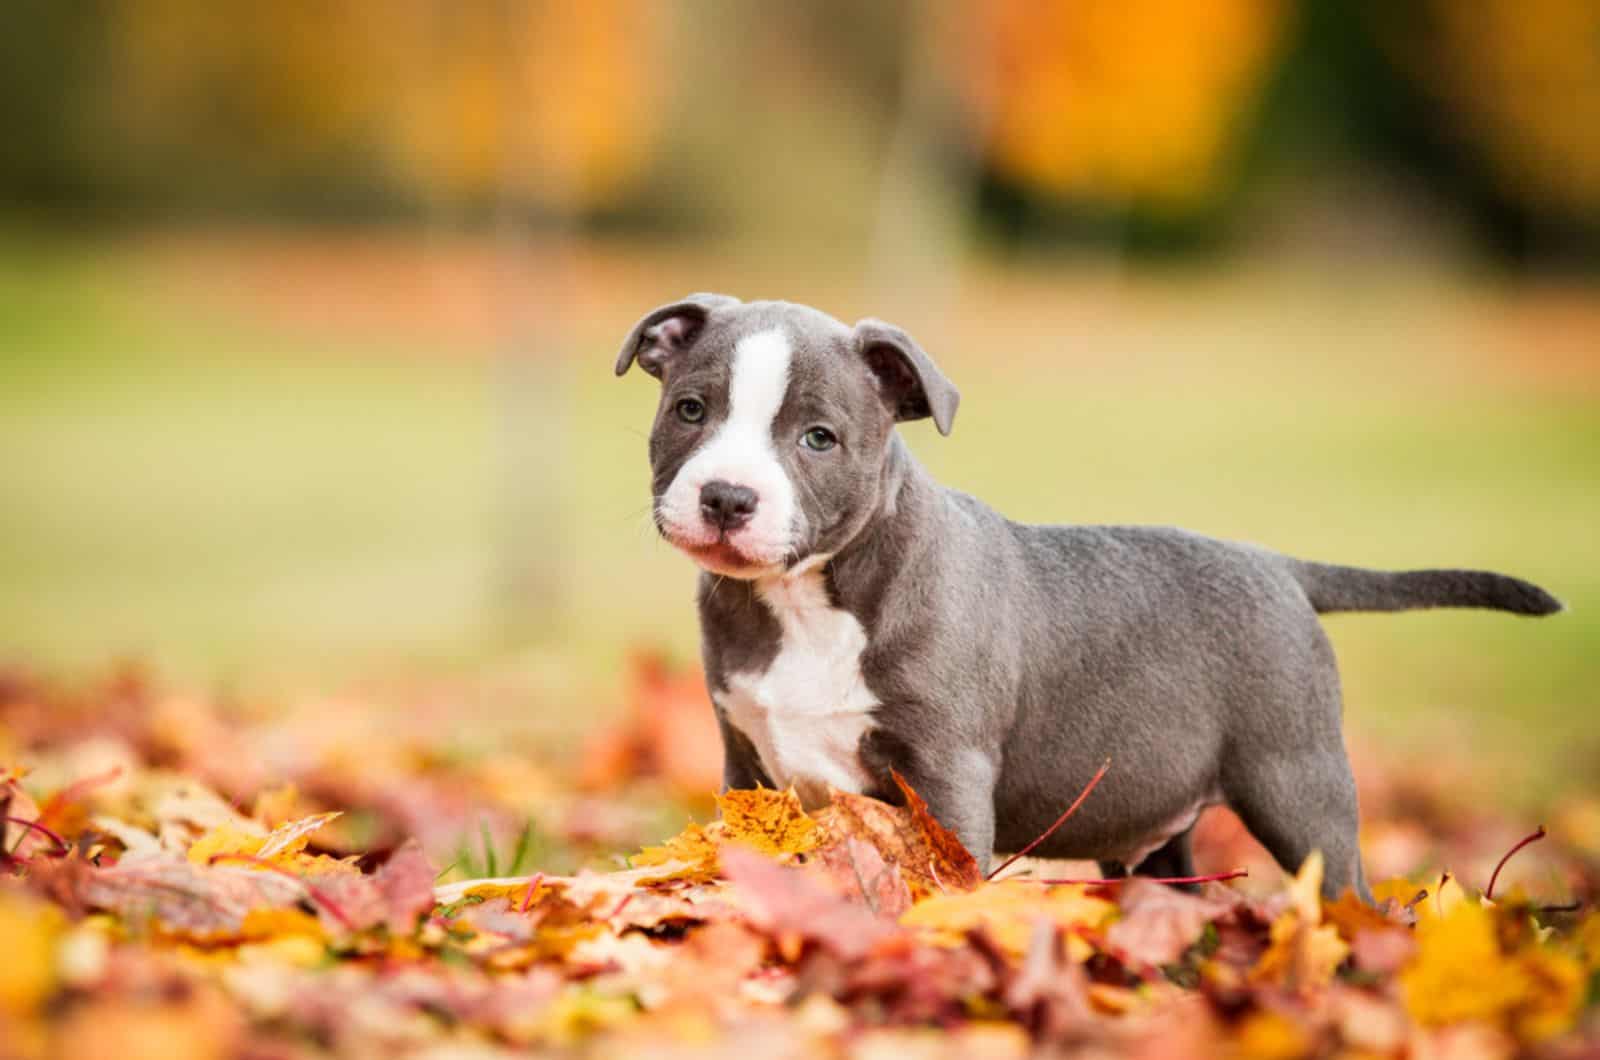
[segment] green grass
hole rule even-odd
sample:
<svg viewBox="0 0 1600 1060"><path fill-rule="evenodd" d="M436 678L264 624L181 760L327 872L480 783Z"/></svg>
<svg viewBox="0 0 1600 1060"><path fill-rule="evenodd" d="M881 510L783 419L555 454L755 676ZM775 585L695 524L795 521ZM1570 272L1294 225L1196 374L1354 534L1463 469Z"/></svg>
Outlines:
<svg viewBox="0 0 1600 1060"><path fill-rule="evenodd" d="M0 252L0 657L72 673L116 655L138 655L185 679L320 683L380 673L526 666L571 692L615 690L618 664L632 645L654 643L693 658L692 571L648 531L644 442L655 386L642 375L616 381L608 370L618 320L583 320L571 362L548 370L531 407L508 411L482 360L320 341L216 310L182 308L153 288L134 256L10 243ZM1571 613L1539 622L1474 612L1334 618L1354 724L1383 740L1425 748L1442 739L1516 756L1534 787L1589 773L1600 748L1600 489L1600 399L1475 375L1412 319L1447 321L1472 294L1454 285L1391 291L1376 283L1323 307L1314 282L1249 277L1171 299L1151 280L1157 314L1136 298L1065 332L1042 301L1038 328L1013 320L1002 350L987 349L981 320L960 328L938 355L965 392L953 437L911 426L912 445L944 477L1019 519L1172 523L1313 558L1383 566L1473 564L1539 580L1569 602ZM539 505L526 540L507 547L506 440ZM505 562L530 560L545 586L510 619L496 586ZM580 728L591 715L575 712L555 727Z"/></svg>

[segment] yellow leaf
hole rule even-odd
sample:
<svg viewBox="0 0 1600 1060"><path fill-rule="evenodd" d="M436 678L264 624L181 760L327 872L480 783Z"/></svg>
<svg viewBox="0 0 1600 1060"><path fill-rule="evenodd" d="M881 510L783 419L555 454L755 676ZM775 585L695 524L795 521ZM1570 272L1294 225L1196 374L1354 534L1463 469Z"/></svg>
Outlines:
<svg viewBox="0 0 1600 1060"><path fill-rule="evenodd" d="M1523 970L1501 953L1491 910L1469 902L1460 902L1443 915L1433 915L1419 920L1416 932L1419 953L1400 976L1406 1008L1417 1022L1435 1026L1471 1020L1498 1020L1528 992Z"/></svg>
<svg viewBox="0 0 1600 1060"><path fill-rule="evenodd" d="M266 837L255 835L230 825L221 825L209 831L194 842L187 851L187 858L192 864L203 865L210 864L213 858L225 855L240 855L244 857L255 857Z"/></svg>
<svg viewBox="0 0 1600 1060"><path fill-rule="evenodd" d="M1001 947L1020 958L1026 953L1034 926L1041 918L1068 929L1083 927L1098 929L1117 911L1114 903L1088 894L1078 886L1047 887L1021 880L982 884L977 890L930 897L912 906L899 920L903 926L924 930L935 944L960 945L966 932L980 926L989 932ZM1067 939L1069 955L1075 960L1084 960L1093 952L1089 944L1069 931Z"/></svg>
<svg viewBox="0 0 1600 1060"><path fill-rule="evenodd" d="M1392 900L1398 905L1403 906L1410 901L1421 891L1428 888L1404 877L1397 877L1372 884L1371 889L1375 901L1380 905L1386 901Z"/></svg>
<svg viewBox="0 0 1600 1060"><path fill-rule="evenodd" d="M821 840L821 829L805 811L795 791L791 788L781 792L770 789L730 790L717 798L726 839L741 843L769 856L804 853L816 848Z"/></svg>
<svg viewBox="0 0 1600 1060"><path fill-rule="evenodd" d="M293 936L308 937L319 940L323 938L324 932L317 917L294 908L263 908L252 910L245 915L239 933L242 938L263 940Z"/></svg>
<svg viewBox="0 0 1600 1060"><path fill-rule="evenodd" d="M306 817L287 823L273 830L257 850L257 856L269 859L287 858L300 853L308 843L311 834L342 815L342 811L334 811Z"/></svg>
<svg viewBox="0 0 1600 1060"><path fill-rule="evenodd" d="M467 897L474 897L485 900L496 898L506 898L514 908L530 907L538 903L542 897L553 892L555 888L541 876L529 876L463 881L448 888L436 888L436 896L442 904L451 904Z"/></svg>
<svg viewBox="0 0 1600 1060"><path fill-rule="evenodd" d="M1523 998L1513 1014L1514 1029L1521 1038L1532 1040L1543 1040L1562 1033L1571 1027L1587 995L1588 977L1581 963L1567 954L1543 947L1525 951L1518 956L1518 963L1525 988Z"/></svg>
<svg viewBox="0 0 1600 1060"><path fill-rule="evenodd" d="M1573 936L1574 946L1585 967L1592 972L1600 970L1600 912L1590 912L1586 917Z"/></svg>
<svg viewBox="0 0 1600 1060"><path fill-rule="evenodd" d="M1324 874L1324 859L1320 850L1313 850L1305 860L1287 890L1292 900L1292 909L1297 912L1304 924L1313 925L1321 923L1321 890Z"/></svg>
<svg viewBox="0 0 1600 1060"><path fill-rule="evenodd" d="M1304 924L1296 911L1291 909L1282 914L1271 926L1269 947L1251 971L1251 980L1257 982L1271 982L1290 989L1303 990L1324 986L1332 980L1334 974L1349 952L1349 948L1332 925L1312 926Z"/></svg>
<svg viewBox="0 0 1600 1060"><path fill-rule="evenodd" d="M659 846L647 847L629 859L635 868L660 867L663 871L639 882L662 882L670 880L709 880L715 877L717 869L717 852L716 843L705 827L692 822L684 831Z"/></svg>
<svg viewBox="0 0 1600 1060"><path fill-rule="evenodd" d="M1270 926L1268 948L1251 972L1251 980L1258 982L1271 982L1291 989L1302 990L1327 985L1350 950L1333 925L1321 925L1321 890L1324 866L1321 851L1312 851L1288 888L1292 903Z"/></svg>
<svg viewBox="0 0 1600 1060"><path fill-rule="evenodd" d="M207 865L220 856L237 855L240 862L253 858L287 864L293 863L307 844L312 833L343 814L338 811L311 816L287 823L265 835L257 835L230 824L223 824L208 832L190 846L187 857L192 864Z"/></svg>
<svg viewBox="0 0 1600 1060"><path fill-rule="evenodd" d="M306 969L318 968L329 961L329 953L320 936L301 933L274 936L259 942L242 945L238 948L236 956L242 963L260 963ZM316 919L308 916L311 925L316 927Z"/></svg>
<svg viewBox="0 0 1600 1060"><path fill-rule="evenodd" d="M613 1026L635 1016L640 1009L630 998L603 995L585 987L576 987L568 990L549 1005L540 1021L542 1034L558 1045L570 1045L596 1032Z"/></svg>
<svg viewBox="0 0 1600 1060"><path fill-rule="evenodd" d="M54 954L57 941L63 927L61 915L57 909L7 891L0 893L0 940L4 940L4 958L0 960L0 1014L20 1018L31 1014L49 995L54 988L56 979Z"/></svg>
<svg viewBox="0 0 1600 1060"><path fill-rule="evenodd" d="M292 782L287 782L279 786L264 790L258 794L253 804L251 817L268 828L274 828L294 820L294 812L298 797L297 786Z"/></svg>
<svg viewBox="0 0 1600 1060"><path fill-rule="evenodd" d="M1238 1055L1255 1060L1288 1060L1308 1054L1312 1044L1305 1029L1281 1014L1270 1010L1261 1010L1251 1014L1241 1023L1236 1039Z"/></svg>

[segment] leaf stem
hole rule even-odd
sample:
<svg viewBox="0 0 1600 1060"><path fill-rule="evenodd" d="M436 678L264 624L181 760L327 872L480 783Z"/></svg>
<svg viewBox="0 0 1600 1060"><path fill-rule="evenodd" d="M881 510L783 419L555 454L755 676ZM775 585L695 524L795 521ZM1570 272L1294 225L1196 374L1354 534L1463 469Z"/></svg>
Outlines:
<svg viewBox="0 0 1600 1060"><path fill-rule="evenodd" d="M1030 853L1049 838L1073 815L1106 774L1111 764L1109 756L1074 801L1058 819L1036 838L989 873L985 879L992 880L1015 862Z"/></svg>
<svg viewBox="0 0 1600 1060"><path fill-rule="evenodd" d="M1242 868L1226 872L1204 875L1176 877L1150 877L1130 876L1106 878L1045 878L1031 881L1046 885L1119 885L1134 879L1143 879L1149 882L1173 885L1227 881L1248 876L1248 871Z"/></svg>
<svg viewBox="0 0 1600 1060"><path fill-rule="evenodd" d="M348 931L353 932L357 930L353 921L326 893L305 879L266 859L244 853L223 852L212 855L206 863L212 865L227 861L246 863L292 880L300 884L310 898L325 909Z"/></svg>
<svg viewBox="0 0 1600 1060"><path fill-rule="evenodd" d="M17 824L36 832L46 837L56 844L59 854L64 855L70 852L71 847L60 835L36 820L29 820L7 814L3 819L5 822Z"/></svg>
<svg viewBox="0 0 1600 1060"><path fill-rule="evenodd" d="M1541 823L1536 830L1520 840L1507 851L1496 865L1484 894L1485 899L1492 900L1497 880L1502 869L1512 856L1525 847L1534 842L1543 838L1547 835L1545 827Z"/></svg>

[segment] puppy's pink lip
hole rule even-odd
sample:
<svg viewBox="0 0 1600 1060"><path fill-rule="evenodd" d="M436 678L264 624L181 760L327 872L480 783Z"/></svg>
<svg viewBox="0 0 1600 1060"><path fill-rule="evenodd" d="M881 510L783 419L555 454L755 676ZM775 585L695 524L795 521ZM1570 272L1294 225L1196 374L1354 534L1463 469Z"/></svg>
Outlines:
<svg viewBox="0 0 1600 1060"><path fill-rule="evenodd" d="M668 541L689 556L699 566L713 573L739 578L757 577L770 570L773 566L747 554L724 536L711 541L696 540L667 533Z"/></svg>

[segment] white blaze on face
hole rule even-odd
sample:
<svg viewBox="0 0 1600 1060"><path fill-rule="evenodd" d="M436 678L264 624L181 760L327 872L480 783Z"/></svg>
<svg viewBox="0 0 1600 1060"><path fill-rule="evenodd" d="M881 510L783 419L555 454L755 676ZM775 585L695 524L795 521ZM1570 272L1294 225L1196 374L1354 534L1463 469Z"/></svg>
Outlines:
<svg viewBox="0 0 1600 1060"><path fill-rule="evenodd" d="M782 330L772 329L744 337L735 346L731 368L728 415L702 447L681 467L660 503L661 516L677 542L690 545L714 545L719 533L702 519L699 505L701 489L706 483L719 480L754 490L759 500L751 521L728 535L728 541L759 568L783 564L794 540L795 489L777 456L771 431L787 391L792 350Z"/></svg>

